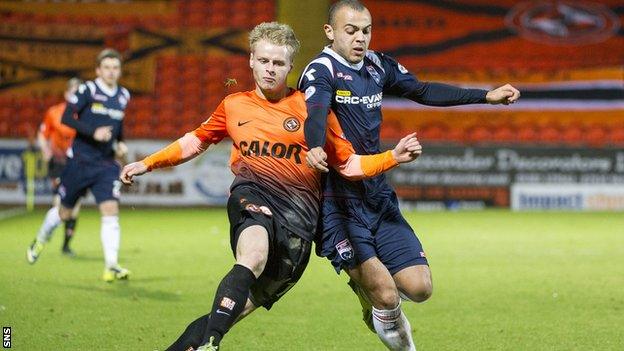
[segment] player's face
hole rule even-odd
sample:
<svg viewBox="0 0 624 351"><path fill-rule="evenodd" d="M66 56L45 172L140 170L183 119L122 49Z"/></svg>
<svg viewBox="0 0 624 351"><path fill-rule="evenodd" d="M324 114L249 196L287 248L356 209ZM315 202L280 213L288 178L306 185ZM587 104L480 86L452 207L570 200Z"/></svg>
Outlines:
<svg viewBox="0 0 624 351"><path fill-rule="evenodd" d="M263 40L255 44L252 52L250 56L250 66L252 70L256 86L265 96L270 95L279 95L288 89L286 79L288 74L292 68L292 62L291 55L287 46L283 46L275 45Z"/></svg>
<svg viewBox="0 0 624 351"><path fill-rule="evenodd" d="M350 63L358 63L362 61L365 56L367 50L371 39L372 19L368 10L358 11L345 6L339 9L335 15L335 23L332 25L326 24L324 28L326 35L331 42L332 40L331 48Z"/></svg>
<svg viewBox="0 0 624 351"><path fill-rule="evenodd" d="M98 77L102 79L106 84L112 87L116 86L119 79L121 75L121 63L119 59L115 58L104 58L96 69L96 73Z"/></svg>

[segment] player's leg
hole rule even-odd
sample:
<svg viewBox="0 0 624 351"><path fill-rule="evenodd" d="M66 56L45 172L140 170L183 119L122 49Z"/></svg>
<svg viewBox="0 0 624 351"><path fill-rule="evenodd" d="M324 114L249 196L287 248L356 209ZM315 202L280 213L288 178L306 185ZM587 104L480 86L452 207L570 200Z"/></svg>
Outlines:
<svg viewBox="0 0 624 351"><path fill-rule="evenodd" d="M415 301L425 301L431 294L431 282L429 268L420 242L409 225L402 216L395 201L389 201L380 212L381 216L375 234L376 251L380 262L387 270L395 283L395 295L404 295ZM373 320L376 330L386 345L393 350L410 350L415 349L411 333L411 325L397 303L394 308L385 310L373 309Z"/></svg>
<svg viewBox="0 0 624 351"><path fill-rule="evenodd" d="M405 268L393 275L396 284L402 298L405 299L416 302L423 302L431 297L433 290L430 267L427 265L417 265Z"/></svg>
<svg viewBox="0 0 624 351"><path fill-rule="evenodd" d="M47 212L35 238L27 250L27 259L29 263L33 264L37 261L45 246L52 236L54 231L62 221L59 215L58 198L56 194L53 206Z"/></svg>
<svg viewBox="0 0 624 351"><path fill-rule="evenodd" d="M107 282L111 282L115 280L127 280L132 272L120 266L118 260L121 237L121 230L119 222L119 209L120 189L122 184L118 179L120 169L119 165L115 163L111 163L97 168L93 170L93 182L90 188L100 211L101 219L101 239L104 256L105 266L102 279Z"/></svg>
<svg viewBox="0 0 624 351"><path fill-rule="evenodd" d="M60 196L55 194L53 201L53 205L47 212L43 222L37 234L37 241L43 243L47 243L52 236L54 230L60 225L61 221L59 214Z"/></svg>
<svg viewBox="0 0 624 351"><path fill-rule="evenodd" d="M76 204L73 209L72 214L70 219L64 222L65 224L64 240L62 249L62 253L66 255L71 257L75 256L75 252L70 248L70 243L74 236L75 230L77 224L77 220L81 205L80 199Z"/></svg>
<svg viewBox="0 0 624 351"><path fill-rule="evenodd" d="M54 205L47 213L43 223L35 239L27 251L27 259L32 264L36 262L44 247L45 242L47 242L52 234L53 230L57 227L67 214L66 207L71 208L82 194L84 194L86 184L83 175L76 170L76 165L72 164L68 164L63 170L60 179L54 179L55 190ZM57 201L61 201L59 206Z"/></svg>
<svg viewBox="0 0 624 351"><path fill-rule="evenodd" d="M236 246L236 263L221 281L214 298L207 329L202 343L210 343L215 346L219 344L225 334L239 317L243 311L250 293L250 289L265 268L269 252L269 236L267 231L263 226L255 224L245 228L240 232Z"/></svg>
<svg viewBox="0 0 624 351"><path fill-rule="evenodd" d="M401 214L396 202L390 201L386 207L385 211L376 233L376 240L378 256L391 273L402 297L417 302L425 302L432 294L433 288L430 269L421 243L411 227Z"/></svg>
<svg viewBox="0 0 624 351"><path fill-rule="evenodd" d="M400 307L400 300L395 283L389 271L377 257L373 257L353 268L346 270L350 277L357 285L360 290L360 294L365 294L372 305L372 311L371 316L374 329L381 341L391 350L416 350L411 335L411 328Z"/></svg>
<svg viewBox="0 0 624 351"><path fill-rule="evenodd" d="M191 348L195 349L201 344L208 326L208 322L210 318L210 314L205 314L190 323L184 331L176 341L165 350L170 351L187 351ZM245 317L253 312L257 307L248 299L244 309L235 322L236 323L243 319Z"/></svg>

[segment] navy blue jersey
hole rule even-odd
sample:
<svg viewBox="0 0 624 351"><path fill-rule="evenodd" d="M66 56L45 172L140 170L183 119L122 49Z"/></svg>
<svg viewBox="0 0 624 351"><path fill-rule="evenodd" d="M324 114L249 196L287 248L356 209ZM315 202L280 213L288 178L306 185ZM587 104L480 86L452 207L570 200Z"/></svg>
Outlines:
<svg viewBox="0 0 624 351"><path fill-rule="evenodd" d="M123 121L126 107L130 99L128 90L120 86L113 90L109 88L97 78L95 81L87 81L80 85L75 95L71 96L67 103L67 107L63 115L62 122L77 130L76 136L71 147L70 156L81 161L106 161L114 159L114 142L123 140ZM99 142L93 139L93 134L97 128L102 126L112 126L112 138L107 143Z"/></svg>
<svg viewBox="0 0 624 351"><path fill-rule="evenodd" d="M394 59L386 55L369 50L363 61L357 64L350 63L327 46L304 70L299 80L298 88L305 93L308 115L305 128L307 142L310 148L324 145L327 112L329 108L333 109L337 116L346 138L352 143L357 155L380 153L380 128L382 120L381 106L384 94L407 98L426 105L437 106L448 106L473 103L484 103L487 91L479 89L464 89L438 83L421 82ZM381 192L390 194L391 190L383 174L373 178L360 181L347 181L331 168L324 185L324 196L334 196L368 198Z"/></svg>

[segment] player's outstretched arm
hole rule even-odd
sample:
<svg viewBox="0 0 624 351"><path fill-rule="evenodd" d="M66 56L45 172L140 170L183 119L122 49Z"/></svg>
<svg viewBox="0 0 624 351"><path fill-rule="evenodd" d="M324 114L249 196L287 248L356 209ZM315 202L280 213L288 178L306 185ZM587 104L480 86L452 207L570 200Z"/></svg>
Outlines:
<svg viewBox="0 0 624 351"><path fill-rule="evenodd" d="M514 103L519 99L520 95L520 91L511 85L506 83L505 85L497 88L490 91L486 94L486 99L488 103L493 104L502 104L506 105Z"/></svg>
<svg viewBox="0 0 624 351"><path fill-rule="evenodd" d="M422 146L416 136L416 132L409 134L400 140L399 142L391 152L395 160L399 163L405 163L412 162L422 154Z"/></svg>
<svg viewBox="0 0 624 351"><path fill-rule="evenodd" d="M133 183L133 177L142 175L148 172L148 168L146 164L142 161L137 161L139 162L134 162L127 165L123 168L120 175L120 179L124 184L129 185Z"/></svg>
<svg viewBox="0 0 624 351"><path fill-rule="evenodd" d="M416 136L416 133L411 133L401 139L394 149L382 153L371 155L359 155L355 154L350 143L343 139L336 139L336 149L330 148L328 152L332 154L329 158L332 163L332 167L344 177L350 180L359 180L377 176L397 166L401 163L406 163L415 160L422 152L422 148Z"/></svg>
<svg viewBox="0 0 624 351"><path fill-rule="evenodd" d="M141 175L155 169L175 166L188 161L192 159L207 149L208 144L203 142L192 132L186 134L182 137L164 148L147 157L141 161L132 163L123 168L120 179L124 184L131 184L133 176Z"/></svg>

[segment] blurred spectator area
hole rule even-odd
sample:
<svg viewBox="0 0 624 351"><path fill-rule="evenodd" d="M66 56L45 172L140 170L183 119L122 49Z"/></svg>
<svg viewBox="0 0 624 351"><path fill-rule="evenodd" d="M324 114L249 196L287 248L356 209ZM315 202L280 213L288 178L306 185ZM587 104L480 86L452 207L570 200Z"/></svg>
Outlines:
<svg viewBox="0 0 624 351"><path fill-rule="evenodd" d="M200 0L185 1L154 1L163 5L163 13L131 14L115 13L109 14L82 14L41 13L25 11L0 12L0 21L7 26L14 24L17 29L41 26L51 28L60 25L77 25L79 29L92 28L104 32L103 44L95 49L99 50L105 46L116 48L125 56L140 55L141 47L132 47L132 33L143 30L155 34L165 33L179 42L153 54L155 63L153 86L149 91L137 91L125 83L122 76L121 84L130 88L132 95L124 123L127 138L174 138L195 127L205 120L226 94L254 88L248 62L246 38L237 33L245 33L258 23L275 20L275 0L254 0L252 7L247 0L208 1ZM16 89L12 87L0 89L0 137L20 138L34 135L48 107L63 101L62 92L57 89L48 93L30 93L27 85ZM233 44L227 41L214 44L208 43L198 47L197 42L205 37L209 41L215 33L235 33L230 41L237 41ZM93 68L80 68L81 78L94 79ZM18 37L13 39L16 45L38 45L35 41ZM194 32L194 42L185 37L186 32ZM225 82L231 79L237 80L235 85L227 87ZM143 57L131 64L142 64ZM142 71L136 69L126 76ZM145 41L141 45L147 46L152 43ZM38 86L45 84L44 77ZM99 40L95 33L92 40ZM234 50L227 50L230 43ZM16 71L23 69L18 65Z"/></svg>
<svg viewBox="0 0 624 351"><path fill-rule="evenodd" d="M277 5L275 0L215 0L163 1L155 1L146 13L123 13L118 9L110 13L42 11L28 11L23 9L41 6L39 2L30 2L14 11L6 10L0 12L0 20L5 27L29 28L35 26L73 25L95 29L90 40L102 40L102 45L117 48L127 57L142 55L141 50L162 38L157 35L169 36L177 41L166 48L154 50L148 56L153 67L150 89L140 91L125 83L134 95L126 112L125 133L128 138L149 138L172 139L196 127L207 118L224 96L233 92L252 89L253 83L248 63L245 33L259 22L276 20ZM397 140L409 131L417 131L421 140L463 144L512 143L548 145L624 146L624 114L621 108L603 111L567 111L563 104L559 110L541 111L503 108L495 110L417 109L399 110L385 109L382 138L391 141ZM46 109L62 100L60 91L32 94L26 85L18 92L13 87L3 88L0 80L0 137L20 138L34 135ZM16 45L39 45L37 40L16 36ZM209 42L221 33L234 33L232 37L215 43ZM135 68L125 78L136 80L144 71ZM444 72L430 73L426 78L444 81ZM82 78L93 78L93 69L80 68ZM152 35L137 45L136 35L145 35L145 31ZM388 29L382 12L379 33ZM236 79L237 85L228 87L224 83L231 78ZM415 55L411 60L422 59L425 64L429 58ZM383 48L385 42L379 41L372 46ZM194 33L196 41L189 40L188 33ZM196 38L205 35L207 39L199 43ZM129 64L142 65L142 58ZM81 4L81 10L91 5ZM377 4L370 9L375 12Z"/></svg>

